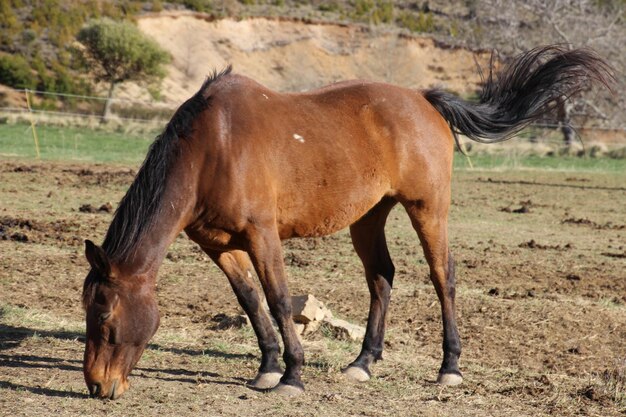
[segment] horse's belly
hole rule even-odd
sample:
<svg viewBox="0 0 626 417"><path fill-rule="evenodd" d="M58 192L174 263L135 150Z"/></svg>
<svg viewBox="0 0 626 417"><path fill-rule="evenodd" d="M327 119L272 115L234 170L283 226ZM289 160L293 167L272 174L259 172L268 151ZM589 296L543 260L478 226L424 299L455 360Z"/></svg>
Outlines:
<svg viewBox="0 0 626 417"><path fill-rule="evenodd" d="M286 239L294 237L317 237L331 234L347 227L352 224L368 212L372 207L378 203L385 194L384 190L372 190L368 192L361 190L354 194L358 194L358 198L348 195L342 195L333 198L314 196L308 203L296 204L278 209L278 226L281 239Z"/></svg>

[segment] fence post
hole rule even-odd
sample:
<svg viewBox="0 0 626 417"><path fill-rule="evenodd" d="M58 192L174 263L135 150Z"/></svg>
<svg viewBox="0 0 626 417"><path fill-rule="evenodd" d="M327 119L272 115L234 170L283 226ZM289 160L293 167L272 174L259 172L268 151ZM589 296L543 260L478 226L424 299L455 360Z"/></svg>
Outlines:
<svg viewBox="0 0 626 417"><path fill-rule="evenodd" d="M27 107L30 114L30 119L32 132L35 145L36 155L37 155L37 159L40 159L40 152L38 138L34 122L34 115L31 108L29 94L30 91L28 89L24 89L25 92Z"/></svg>

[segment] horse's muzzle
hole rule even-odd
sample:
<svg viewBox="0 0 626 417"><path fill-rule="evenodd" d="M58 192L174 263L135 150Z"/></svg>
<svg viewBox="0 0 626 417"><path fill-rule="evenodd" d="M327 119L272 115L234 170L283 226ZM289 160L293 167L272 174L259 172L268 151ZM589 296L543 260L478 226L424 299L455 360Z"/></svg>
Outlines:
<svg viewBox="0 0 626 417"><path fill-rule="evenodd" d="M88 386L88 388L90 395L91 398L96 398L98 395L101 389L101 388L100 384L92 384Z"/></svg>
<svg viewBox="0 0 626 417"><path fill-rule="evenodd" d="M118 379L116 379L110 384L110 388L108 390L103 388L102 384L98 383L95 383L88 385L88 388L91 398L95 398L108 399L114 400L120 397L125 390L126 390L127 384L122 383L120 384Z"/></svg>

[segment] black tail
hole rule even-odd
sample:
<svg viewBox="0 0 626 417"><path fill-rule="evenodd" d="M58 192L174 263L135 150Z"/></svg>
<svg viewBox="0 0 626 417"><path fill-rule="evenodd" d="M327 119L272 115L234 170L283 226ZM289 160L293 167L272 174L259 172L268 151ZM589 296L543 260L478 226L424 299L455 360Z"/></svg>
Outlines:
<svg viewBox="0 0 626 417"><path fill-rule="evenodd" d="M499 73L494 76L492 69L480 95L480 101L476 103L469 103L449 93L436 89L425 90L424 96L444 117L455 134L462 134L477 142L488 143L500 142L509 139L529 124L551 110L555 104L555 100L569 97L585 88L595 80L610 89L610 85L614 80L610 66L592 51L583 49L569 50L561 45L552 45L533 49L518 56Z"/></svg>

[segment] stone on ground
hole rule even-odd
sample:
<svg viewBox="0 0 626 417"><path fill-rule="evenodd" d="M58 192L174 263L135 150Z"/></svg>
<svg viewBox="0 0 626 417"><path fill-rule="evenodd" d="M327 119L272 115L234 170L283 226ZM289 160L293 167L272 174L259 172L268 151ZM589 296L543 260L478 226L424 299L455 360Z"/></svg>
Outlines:
<svg viewBox="0 0 626 417"><path fill-rule="evenodd" d="M330 312L324 305L323 303L318 300L311 294L292 297L292 302L293 320L297 323L307 324L312 321L322 321Z"/></svg>
<svg viewBox="0 0 626 417"><path fill-rule="evenodd" d="M357 325L352 324L344 320L339 319L335 318L325 318L323 324L326 329L328 329L333 336L338 339L358 341L363 339L365 335L365 328Z"/></svg>

